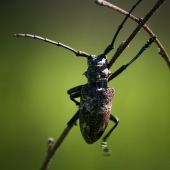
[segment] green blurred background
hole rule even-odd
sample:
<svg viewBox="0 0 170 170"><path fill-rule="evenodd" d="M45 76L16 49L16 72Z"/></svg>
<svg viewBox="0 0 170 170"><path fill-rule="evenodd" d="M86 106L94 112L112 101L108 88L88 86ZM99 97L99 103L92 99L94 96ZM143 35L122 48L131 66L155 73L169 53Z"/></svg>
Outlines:
<svg viewBox="0 0 170 170"><path fill-rule="evenodd" d="M124 17L119 13L105 7L101 7L95 4L93 0L38 0L14 0L1 0L0 5L0 44L0 134L1 138L0 143L0 170L38 170L46 154L46 141L48 137L53 137L57 139L65 127L68 121L76 111L77 107L70 100L66 92L70 88L84 83L88 80L81 74L87 69L86 58L78 58L72 53L66 50L47 43L32 39L24 38L15 38L11 35L15 33L27 33L39 35L54 40L64 43L78 50L81 50L91 54L100 54L110 42L118 26ZM170 94L170 72L164 60L157 53L157 47L154 43L143 55L122 74L117 78L108 84L116 89L116 91L112 109L112 113L116 115L120 120L120 124L108 140L108 145L113 154L109 157L102 156L101 145L101 140L92 145L86 144L80 133L79 126L73 128L55 156L49 170L55 170L57 169L62 170L66 169L73 170L101 170L105 169L110 170L114 169L119 170L170 170L170 104L169 100ZM149 27L155 32L169 54L170 35L169 14L170 1L167 1L148 22ZM150 36L143 30L141 30L111 69L112 72L131 59L146 42ZM118 38L115 45L117 46L130 35L130 34L137 24L129 19L125 25ZM143 17L146 13L157 0L143 1L133 14L139 17ZM137 1L112 0L111 2L127 10ZM108 55L109 60L114 52L114 51ZM108 129L114 124L110 123Z"/></svg>

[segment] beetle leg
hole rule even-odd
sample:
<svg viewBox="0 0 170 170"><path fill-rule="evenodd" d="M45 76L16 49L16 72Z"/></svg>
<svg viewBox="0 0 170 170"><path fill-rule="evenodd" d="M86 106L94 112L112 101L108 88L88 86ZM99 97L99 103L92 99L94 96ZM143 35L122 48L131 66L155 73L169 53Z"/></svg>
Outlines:
<svg viewBox="0 0 170 170"><path fill-rule="evenodd" d="M75 115L71 118L67 124L67 125L71 126L73 124L77 125L77 122L76 122L79 117L79 110L78 110Z"/></svg>
<svg viewBox="0 0 170 170"><path fill-rule="evenodd" d="M68 90L67 92L70 96L70 99L74 102L75 102L76 105L79 105L81 103L77 101L73 98L76 98L81 96L81 90L84 85L81 85L74 87ZM67 124L70 125L73 123L75 124L73 125L77 125L77 121L78 117L75 122L74 119L74 118L78 116L79 115L79 111L77 111L77 113L71 118Z"/></svg>
<svg viewBox="0 0 170 170"><path fill-rule="evenodd" d="M110 154L110 151L107 146L107 142L106 141L107 139L115 128L116 128L119 122L119 119L115 116L111 114L110 115L110 120L114 122L115 124L110 130L103 138L102 141L103 139L102 146L102 150L104 151L104 155L107 156L111 155Z"/></svg>
<svg viewBox="0 0 170 170"><path fill-rule="evenodd" d="M79 92L76 92L70 95L70 99L74 102L75 102L76 106L79 106L80 104L81 103L74 99L80 97L81 95L81 91L77 91Z"/></svg>
<svg viewBox="0 0 170 170"><path fill-rule="evenodd" d="M67 92L70 96L70 98L74 103L75 101L75 103L77 106L81 103L77 101L76 102L75 98L81 97L81 90L84 85L80 85L75 87L74 87L68 90Z"/></svg>
<svg viewBox="0 0 170 170"><path fill-rule="evenodd" d="M81 90L84 85L85 84L81 85L80 85L72 88L67 91L67 92L70 96L73 92L74 93L78 91L82 91Z"/></svg>
<svg viewBox="0 0 170 170"><path fill-rule="evenodd" d="M150 47L151 44L155 41L156 37L155 34L154 36L150 38L147 42L140 50L136 56L130 60L127 64L123 65L113 73L111 75L108 79L108 81L110 81L120 74L129 66L137 59L138 59L145 50Z"/></svg>

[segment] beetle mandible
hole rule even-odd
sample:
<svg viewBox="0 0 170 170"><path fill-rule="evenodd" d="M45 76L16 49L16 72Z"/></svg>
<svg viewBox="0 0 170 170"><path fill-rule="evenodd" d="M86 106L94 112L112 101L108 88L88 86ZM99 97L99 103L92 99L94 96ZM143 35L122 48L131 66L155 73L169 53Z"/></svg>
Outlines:
<svg viewBox="0 0 170 170"><path fill-rule="evenodd" d="M142 0L139 0L132 8L121 24L119 26L116 32L110 45L107 46L103 53L97 56L88 54L82 51L78 51L64 44L47 39L36 35L26 34L14 34L14 36L23 37L28 37L38 39L55 45L60 46L75 53L76 56L87 57L88 69L84 74L87 78L88 81L87 84L77 86L68 90L67 92L70 96L70 98L79 108L75 115L71 119L67 124L71 126L71 125L75 124L75 118L79 119L80 125L80 130L85 141L89 144L93 143L100 139L104 132L108 124L109 120L113 121L114 125L109 131L103 138L102 144L102 148L105 154L106 155L110 155L110 151L107 146L107 142L106 141L114 129L115 129L119 122L119 119L111 113L112 102L114 95L114 89L108 86L108 82L113 79L121 73L131 64L153 43L156 38L156 36L151 37L147 42L141 49L135 57L126 64L121 66L120 68L113 73L110 72L108 68L107 54L114 48L114 43L120 30L121 30L125 22L131 13ZM77 98L80 97L80 103L74 99ZM118 47L117 51L120 49ZM119 47L121 47L122 43Z"/></svg>

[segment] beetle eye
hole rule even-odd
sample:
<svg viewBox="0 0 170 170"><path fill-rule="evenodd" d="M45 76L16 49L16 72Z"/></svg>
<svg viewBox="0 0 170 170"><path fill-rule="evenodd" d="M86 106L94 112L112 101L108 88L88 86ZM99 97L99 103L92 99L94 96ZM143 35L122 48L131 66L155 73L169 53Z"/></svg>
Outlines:
<svg viewBox="0 0 170 170"><path fill-rule="evenodd" d="M105 65L106 64L106 60L104 59L101 60L103 61L99 61L98 60L97 65Z"/></svg>

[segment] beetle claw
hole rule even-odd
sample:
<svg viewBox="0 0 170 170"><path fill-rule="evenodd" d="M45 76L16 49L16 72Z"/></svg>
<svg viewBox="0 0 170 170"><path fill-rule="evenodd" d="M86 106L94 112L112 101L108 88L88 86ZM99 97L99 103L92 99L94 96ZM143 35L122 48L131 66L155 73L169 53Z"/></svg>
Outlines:
<svg viewBox="0 0 170 170"><path fill-rule="evenodd" d="M80 104L80 102L76 101L75 100L76 106L79 106Z"/></svg>
<svg viewBox="0 0 170 170"><path fill-rule="evenodd" d="M77 126L78 124L76 120L74 123L74 126Z"/></svg>
<svg viewBox="0 0 170 170"><path fill-rule="evenodd" d="M111 154L111 150L109 150L107 146L107 142L102 142L102 149L104 153L104 156L110 156Z"/></svg>

